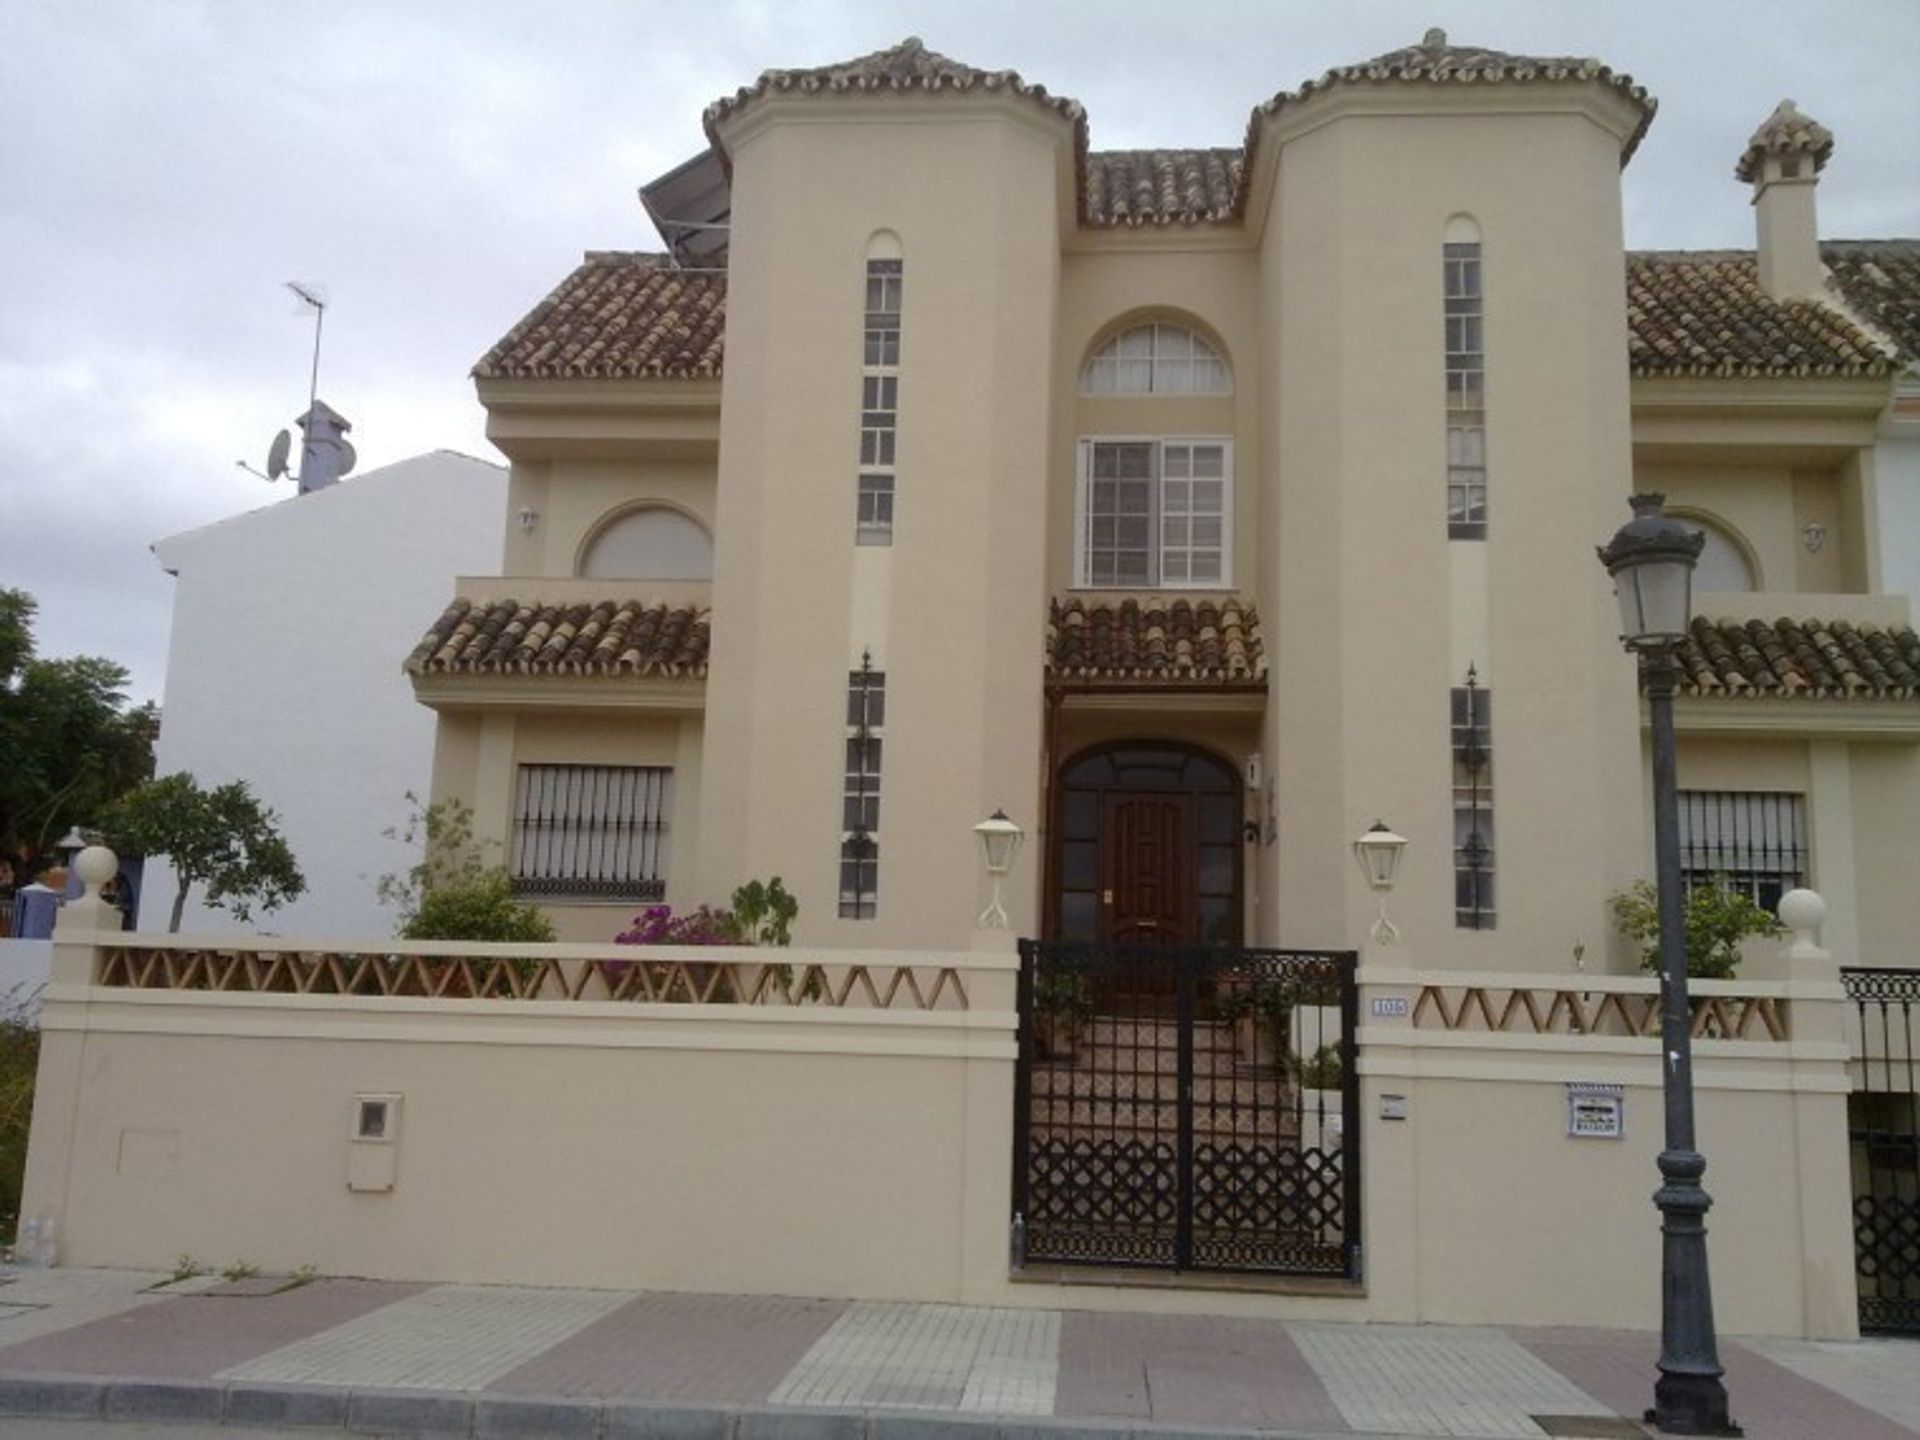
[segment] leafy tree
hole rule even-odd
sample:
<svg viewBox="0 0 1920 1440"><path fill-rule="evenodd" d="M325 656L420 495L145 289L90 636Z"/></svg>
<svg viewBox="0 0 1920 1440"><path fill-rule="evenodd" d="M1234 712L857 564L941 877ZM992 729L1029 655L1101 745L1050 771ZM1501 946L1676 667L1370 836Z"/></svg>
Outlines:
<svg viewBox="0 0 1920 1440"><path fill-rule="evenodd" d="M1741 958L1740 944L1749 937L1781 934L1779 922L1745 893L1731 887L1721 875L1706 883L1695 884L1687 895L1683 912L1685 956L1690 978L1723 979L1734 977ZM1641 943L1644 971L1659 972L1657 891L1652 882L1643 880L1611 897L1610 904L1620 933Z"/></svg>
<svg viewBox="0 0 1920 1440"><path fill-rule="evenodd" d="M38 858L74 824L93 824L110 803L151 775L160 714L152 704L127 708L125 689L129 678L123 666L95 656L43 660L35 655L32 629L37 603L24 590L0 589L0 757L0 845L10 857Z"/></svg>
<svg viewBox="0 0 1920 1440"><path fill-rule="evenodd" d="M277 814L261 804L244 781L235 781L210 790L202 789L188 773L182 772L142 784L111 806L101 821L110 843L138 855L166 854L179 880L168 929L178 932L184 905L193 884L205 883L207 903L248 921L255 906L268 912L303 894L306 886L290 847L277 829Z"/></svg>
<svg viewBox="0 0 1920 1440"><path fill-rule="evenodd" d="M514 896L511 878L503 866L489 863L472 834L472 809L454 798L423 807L411 791L406 798L416 807L403 832L386 832L406 845L421 845L421 859L403 873L383 875L375 887L380 899L401 911L400 938L540 943L554 939L552 923L537 907Z"/></svg>

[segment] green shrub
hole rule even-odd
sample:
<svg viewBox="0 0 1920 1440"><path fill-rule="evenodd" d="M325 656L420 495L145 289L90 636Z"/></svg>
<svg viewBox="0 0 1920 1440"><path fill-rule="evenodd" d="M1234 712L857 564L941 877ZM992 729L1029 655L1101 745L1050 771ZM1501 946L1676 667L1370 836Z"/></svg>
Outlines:
<svg viewBox="0 0 1920 1440"><path fill-rule="evenodd" d="M1695 884L1687 896L1683 912L1685 950L1688 975L1693 978L1720 979L1734 978L1741 957L1740 944L1749 937L1779 935L1782 929L1774 917L1743 892L1733 889L1723 876L1715 876L1707 883ZM1643 956L1642 970L1653 973L1659 970L1657 890L1652 882L1643 880L1612 896L1609 903L1620 933L1640 943Z"/></svg>
<svg viewBox="0 0 1920 1440"><path fill-rule="evenodd" d="M16 988L0 997L0 1241L11 1243L17 1233L22 1185L32 1110L40 1034L31 1012L32 996Z"/></svg>
<svg viewBox="0 0 1920 1440"><path fill-rule="evenodd" d="M383 875L376 888L382 901L397 906L402 917L398 935L405 939L542 943L554 940L553 925L535 905L518 899L505 867L487 864L479 844L472 836L471 809L456 799L420 808L417 796L406 797L417 807L402 833L386 832L406 845L420 844L422 858L404 873Z"/></svg>
<svg viewBox="0 0 1920 1440"><path fill-rule="evenodd" d="M542 943L554 940L554 928L542 911L514 896L511 879L503 869L493 869L425 891L414 914L406 919L400 933L402 938L418 940L452 940Z"/></svg>
<svg viewBox="0 0 1920 1440"><path fill-rule="evenodd" d="M1343 1071L1341 1054L1334 1044L1322 1044L1313 1055L1299 1065L1299 1079L1302 1088L1324 1090L1339 1090L1343 1085Z"/></svg>

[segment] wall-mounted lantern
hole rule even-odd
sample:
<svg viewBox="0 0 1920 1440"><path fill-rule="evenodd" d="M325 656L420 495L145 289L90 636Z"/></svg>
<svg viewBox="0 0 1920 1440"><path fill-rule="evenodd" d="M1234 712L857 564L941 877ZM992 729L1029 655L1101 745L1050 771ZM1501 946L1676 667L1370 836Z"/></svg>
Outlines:
<svg viewBox="0 0 1920 1440"><path fill-rule="evenodd" d="M1390 945L1399 938L1399 931L1387 917L1386 896L1394 886L1402 853L1409 841L1392 830L1382 821L1377 821L1353 843L1353 853L1370 887L1380 895L1380 912L1370 931L1371 938L1378 945Z"/></svg>
<svg viewBox="0 0 1920 1440"><path fill-rule="evenodd" d="M980 838L987 872L993 884L990 903L980 916L978 922L981 927L992 929L1008 929L1010 921L1002 902L1002 881L1009 872L1024 839L1024 831L999 808L991 817L973 826L974 833Z"/></svg>

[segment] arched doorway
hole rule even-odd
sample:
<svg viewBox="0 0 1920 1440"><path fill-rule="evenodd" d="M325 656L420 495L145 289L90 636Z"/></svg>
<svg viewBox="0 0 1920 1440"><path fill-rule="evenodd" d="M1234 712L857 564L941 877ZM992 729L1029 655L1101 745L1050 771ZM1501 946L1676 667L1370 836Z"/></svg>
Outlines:
<svg viewBox="0 0 1920 1440"><path fill-rule="evenodd" d="M1162 741L1141 740L1105 744L1075 755L1061 766L1054 799L1053 846L1047 920L1050 938L1119 944L1240 944L1242 936L1242 781L1235 765L1197 747Z"/></svg>

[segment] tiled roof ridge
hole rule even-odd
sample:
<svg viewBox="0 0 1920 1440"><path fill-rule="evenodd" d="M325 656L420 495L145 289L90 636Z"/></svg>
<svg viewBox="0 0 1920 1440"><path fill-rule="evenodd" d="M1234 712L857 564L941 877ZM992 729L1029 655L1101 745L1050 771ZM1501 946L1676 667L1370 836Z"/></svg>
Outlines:
<svg viewBox="0 0 1920 1440"><path fill-rule="evenodd" d="M1052 95L1044 86L1028 83L1014 70L985 71L931 50L916 36L909 36L897 44L845 61L812 67L764 70L753 83L711 103L703 113L703 127L723 165L730 169L731 159L719 136L719 125L768 93L886 93L955 91L1002 92L1031 100L1069 122L1074 129L1076 164L1083 162L1087 149L1087 121L1084 106L1069 97Z"/></svg>
<svg viewBox="0 0 1920 1440"><path fill-rule="evenodd" d="M1430 29L1420 44L1395 50L1362 62L1335 67L1291 91L1282 90L1254 108L1246 134L1245 151L1250 164L1263 120L1318 94L1352 83L1385 82L1440 84L1485 83L1596 83L1612 87L1641 109L1641 120L1622 148L1621 163L1623 169L1647 131L1657 108L1657 100L1628 74L1616 71L1595 57L1518 55L1479 47L1451 45L1444 30Z"/></svg>
<svg viewBox="0 0 1920 1440"><path fill-rule="evenodd" d="M1698 696L1753 698L1833 698L1874 700L1920 700L1920 638L1911 625L1782 618L1769 622L1761 619L1719 620L1696 616L1687 639L1676 652L1681 666L1683 692Z"/></svg>
<svg viewBox="0 0 1920 1440"><path fill-rule="evenodd" d="M416 676L443 674L701 678L706 674L712 612L705 606L625 599L523 603L511 598L479 602L461 596L449 604L404 662L404 672Z"/></svg>
<svg viewBox="0 0 1920 1440"><path fill-rule="evenodd" d="M1046 671L1052 680L1256 686L1266 681L1267 664L1254 602L1234 593L1193 597L1144 592L1097 597L1054 597L1050 603L1046 637Z"/></svg>

